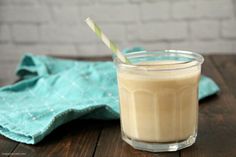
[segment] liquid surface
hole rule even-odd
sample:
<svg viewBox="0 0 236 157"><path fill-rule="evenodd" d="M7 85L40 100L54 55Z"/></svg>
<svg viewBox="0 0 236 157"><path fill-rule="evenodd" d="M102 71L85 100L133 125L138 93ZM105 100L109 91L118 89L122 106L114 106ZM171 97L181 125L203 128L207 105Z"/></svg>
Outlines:
<svg viewBox="0 0 236 157"><path fill-rule="evenodd" d="M200 73L200 67L196 66L189 68L180 70L158 71L158 68L163 69L163 65L166 68L183 68L188 67L195 63L179 64L179 62L170 61L166 62L164 61L158 62L140 63L142 70L132 69L124 69L120 68L118 71L118 78L120 102L121 118L121 124L123 132L129 137L137 140L151 142L171 142L184 140L195 133L197 128L198 106L198 84Z"/></svg>

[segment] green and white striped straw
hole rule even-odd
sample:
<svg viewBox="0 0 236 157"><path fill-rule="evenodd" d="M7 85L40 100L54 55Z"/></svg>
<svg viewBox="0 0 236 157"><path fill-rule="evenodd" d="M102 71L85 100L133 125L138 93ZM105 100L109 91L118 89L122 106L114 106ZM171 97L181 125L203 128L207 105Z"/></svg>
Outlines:
<svg viewBox="0 0 236 157"><path fill-rule="evenodd" d="M125 63L130 63L130 62L121 52L118 48L115 43L108 39L108 38L102 31L96 23L89 17L85 20L88 25L96 34L105 44L108 48L112 50L121 61Z"/></svg>

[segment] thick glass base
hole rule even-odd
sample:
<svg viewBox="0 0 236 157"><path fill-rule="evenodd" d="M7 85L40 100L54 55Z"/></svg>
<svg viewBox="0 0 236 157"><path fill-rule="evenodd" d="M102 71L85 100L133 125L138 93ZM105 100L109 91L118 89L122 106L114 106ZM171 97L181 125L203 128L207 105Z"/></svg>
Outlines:
<svg viewBox="0 0 236 157"><path fill-rule="evenodd" d="M127 136L122 132L122 138L123 140L134 148L140 150L152 152L161 152L176 151L190 146L195 143L195 142L197 135L197 134L191 136L187 139L182 141L171 143L157 143L149 142L139 141L135 139L132 139Z"/></svg>

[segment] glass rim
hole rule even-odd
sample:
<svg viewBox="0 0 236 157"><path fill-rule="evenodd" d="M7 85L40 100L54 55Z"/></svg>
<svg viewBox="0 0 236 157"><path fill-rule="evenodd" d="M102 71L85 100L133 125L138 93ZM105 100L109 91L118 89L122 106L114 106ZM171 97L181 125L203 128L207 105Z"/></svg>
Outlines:
<svg viewBox="0 0 236 157"><path fill-rule="evenodd" d="M163 50L161 51L138 51L125 54L124 54L128 59L144 57L159 56L164 56L168 54L168 55L173 56L177 56L191 58L194 60L192 61L190 61L178 63L173 64L174 65L179 64L185 64L190 63L196 61L196 63L189 66L184 67L166 68L160 68L161 65L156 65L154 66L159 68L157 69L150 69L144 68L151 65L149 64L140 64L142 65L135 64L131 64L122 62L119 58L115 56L113 61L114 61L116 65L121 66L127 68L136 68L140 70L151 71L164 71L179 70L191 68L199 65L203 64L204 60L203 56L201 54L194 52L190 51L178 50ZM169 64L169 65L173 65L171 64Z"/></svg>

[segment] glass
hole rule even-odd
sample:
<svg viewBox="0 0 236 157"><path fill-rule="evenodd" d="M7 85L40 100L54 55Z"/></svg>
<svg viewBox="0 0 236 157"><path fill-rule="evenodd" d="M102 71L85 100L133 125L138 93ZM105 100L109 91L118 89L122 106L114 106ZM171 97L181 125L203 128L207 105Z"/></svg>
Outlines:
<svg viewBox="0 0 236 157"><path fill-rule="evenodd" d="M191 146L195 141L197 136L198 116L198 86L201 70L201 66L204 60L201 55L193 52L174 50L164 50L166 51L152 52L136 52L125 55L133 63L131 64L122 63L118 58L113 58L117 68L117 76L119 92L121 125L122 139L134 148L147 151L155 152L174 151Z"/></svg>

